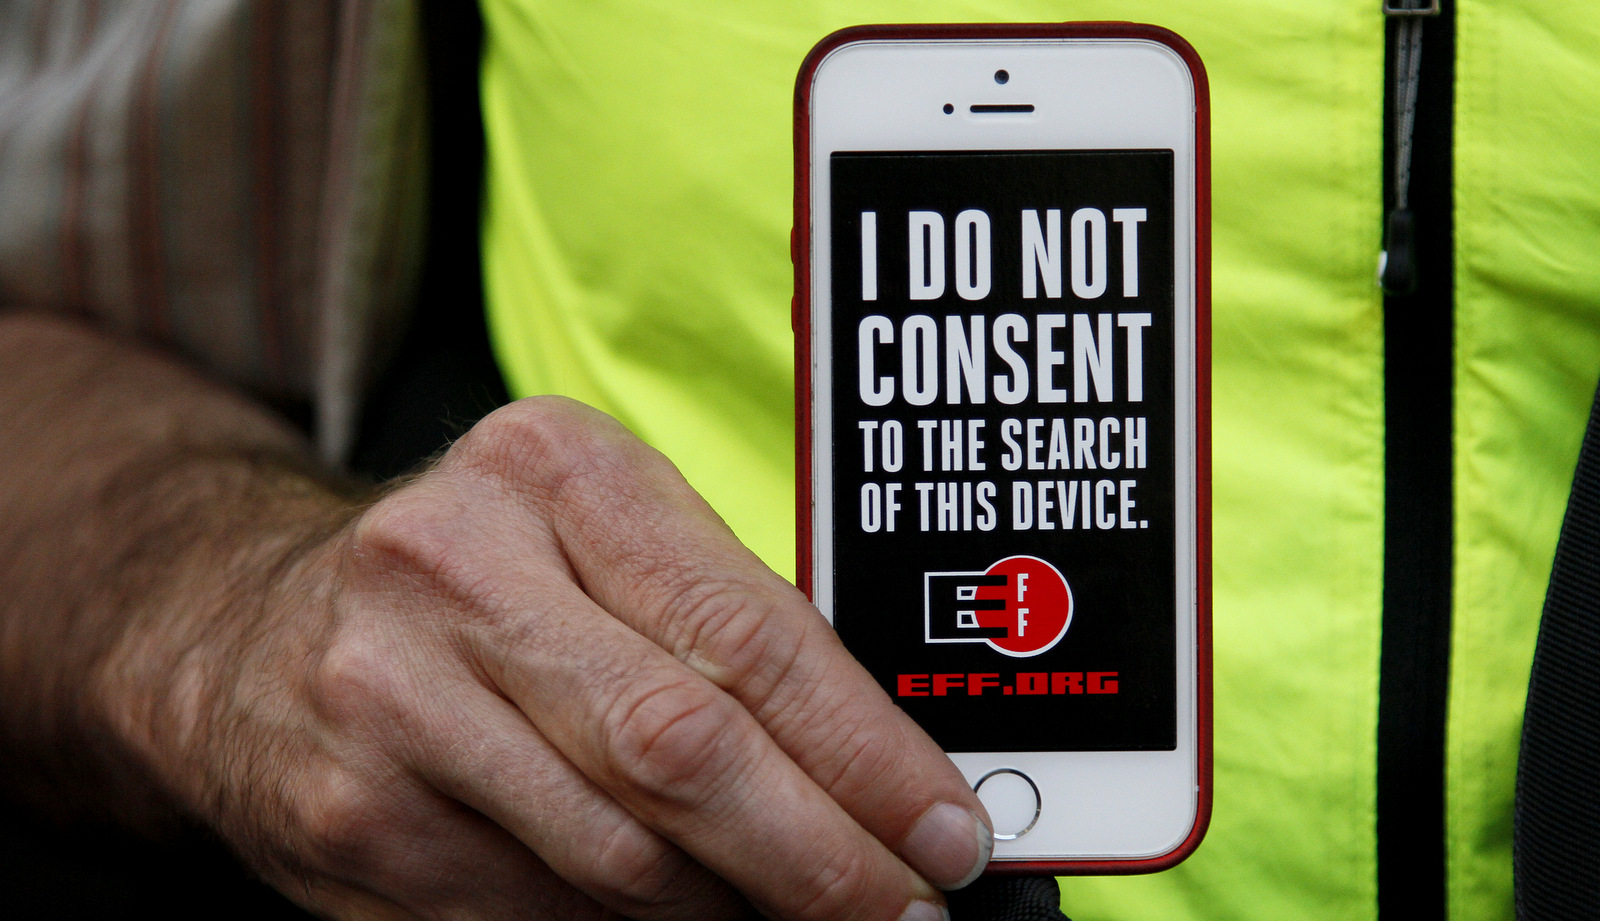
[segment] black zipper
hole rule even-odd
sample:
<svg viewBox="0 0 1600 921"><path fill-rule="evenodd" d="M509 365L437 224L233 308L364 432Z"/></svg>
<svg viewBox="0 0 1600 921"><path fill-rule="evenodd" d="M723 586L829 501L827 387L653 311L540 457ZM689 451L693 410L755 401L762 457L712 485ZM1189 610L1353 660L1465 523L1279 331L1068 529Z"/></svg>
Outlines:
<svg viewBox="0 0 1600 921"><path fill-rule="evenodd" d="M1387 264L1384 268L1385 414L1385 548L1377 751L1377 908L1380 921L1442 921L1447 918L1445 760L1450 664L1452 553L1453 286L1451 185L1454 57L1454 3L1444 0L1436 14L1416 15L1430 0L1387 0L1388 24L1385 172ZM1410 144L1405 137L1406 57L1421 48ZM1408 30L1420 28L1420 42L1408 42ZM1409 179L1403 158L1409 145Z"/></svg>

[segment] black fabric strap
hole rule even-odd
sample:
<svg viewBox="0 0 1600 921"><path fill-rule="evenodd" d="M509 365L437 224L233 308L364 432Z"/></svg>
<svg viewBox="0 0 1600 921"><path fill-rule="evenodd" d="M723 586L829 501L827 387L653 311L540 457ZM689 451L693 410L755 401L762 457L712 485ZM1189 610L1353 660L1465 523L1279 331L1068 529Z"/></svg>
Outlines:
<svg viewBox="0 0 1600 921"><path fill-rule="evenodd" d="M1055 878L998 878L984 877L962 890L948 894L948 903L952 921L1070 921L1059 909L1059 889Z"/></svg>
<svg viewBox="0 0 1600 921"><path fill-rule="evenodd" d="M1593 917L1600 911L1600 725L1600 396L1598 392L1585 435L1555 558L1532 667L1518 769L1514 857L1517 916L1524 921Z"/></svg>

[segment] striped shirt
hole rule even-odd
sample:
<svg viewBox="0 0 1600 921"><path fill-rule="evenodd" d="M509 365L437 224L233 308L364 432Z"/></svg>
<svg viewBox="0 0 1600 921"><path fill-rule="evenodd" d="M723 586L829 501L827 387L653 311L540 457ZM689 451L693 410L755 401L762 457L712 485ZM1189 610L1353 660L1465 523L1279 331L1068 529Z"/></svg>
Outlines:
<svg viewBox="0 0 1600 921"><path fill-rule="evenodd" d="M320 450L331 461L344 456L352 440L359 399L383 347L400 325L419 261L425 134L417 0L0 0L0 306L57 311L84 317L107 330L163 347L265 397L313 402Z"/></svg>

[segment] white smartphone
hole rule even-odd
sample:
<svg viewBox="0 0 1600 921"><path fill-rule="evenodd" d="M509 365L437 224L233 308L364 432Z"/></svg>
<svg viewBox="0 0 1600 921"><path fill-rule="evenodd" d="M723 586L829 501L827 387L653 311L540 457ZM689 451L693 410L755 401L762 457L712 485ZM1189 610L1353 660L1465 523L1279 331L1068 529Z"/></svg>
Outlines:
<svg viewBox="0 0 1600 921"><path fill-rule="evenodd" d="M1209 249L1207 89L1200 59L1183 40L1162 28L1116 23L1043 25L856 27L826 38L805 61L796 91L796 347L800 581L854 654L967 775L995 821L994 873L1127 873L1165 869L1191 853L1203 836L1210 810Z"/></svg>

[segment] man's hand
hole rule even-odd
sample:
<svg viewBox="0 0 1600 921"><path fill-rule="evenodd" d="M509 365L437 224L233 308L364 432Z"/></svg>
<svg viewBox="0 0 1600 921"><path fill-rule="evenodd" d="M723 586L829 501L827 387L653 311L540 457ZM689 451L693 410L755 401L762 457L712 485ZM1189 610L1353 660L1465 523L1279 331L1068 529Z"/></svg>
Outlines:
<svg viewBox="0 0 1600 921"><path fill-rule="evenodd" d="M964 884L986 863L990 838L982 808L955 768L846 653L813 607L744 549L667 461L605 416L565 400L516 403L485 419L429 471L350 518L343 501L282 470L226 460L220 480L194 468L181 478L208 486L165 507L229 522L136 567L146 603L107 632L103 650L87 661L88 709L176 807L213 825L277 886L313 909L340 917L553 917L726 918L756 910L778 919L938 918L941 888ZM109 573L95 599L130 597L125 576ZM138 494L123 472L102 495Z"/></svg>

